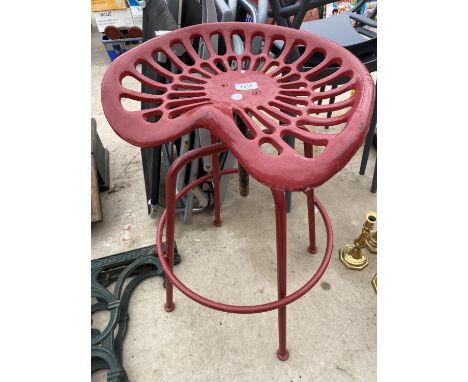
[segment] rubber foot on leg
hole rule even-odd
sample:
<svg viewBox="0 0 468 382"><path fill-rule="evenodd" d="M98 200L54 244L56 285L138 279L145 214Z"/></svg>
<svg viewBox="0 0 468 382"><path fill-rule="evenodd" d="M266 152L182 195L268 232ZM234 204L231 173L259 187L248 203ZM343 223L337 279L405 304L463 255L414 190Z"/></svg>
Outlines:
<svg viewBox="0 0 468 382"><path fill-rule="evenodd" d="M175 305L173 302L172 305L168 306L166 303L164 306L164 308L166 312L171 312L175 309Z"/></svg>
<svg viewBox="0 0 468 382"><path fill-rule="evenodd" d="M215 227L221 227L222 225L222 221L220 220L221 221L217 221L215 220L213 224Z"/></svg>
<svg viewBox="0 0 468 382"><path fill-rule="evenodd" d="M285 353L283 354L284 355L280 354L280 352L278 348L277 355L278 359L282 361L284 361L288 360L289 356L289 351L286 349Z"/></svg>

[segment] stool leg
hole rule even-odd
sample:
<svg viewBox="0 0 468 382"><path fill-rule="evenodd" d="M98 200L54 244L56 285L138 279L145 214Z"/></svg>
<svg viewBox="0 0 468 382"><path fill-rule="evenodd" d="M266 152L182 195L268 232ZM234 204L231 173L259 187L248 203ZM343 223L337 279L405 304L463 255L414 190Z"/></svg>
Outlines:
<svg viewBox="0 0 468 382"><path fill-rule="evenodd" d="M364 176L366 168L369 155L372 144L374 138L377 122L377 95L376 97L372 117L371 124L365 140L363 152L360 167L359 174Z"/></svg>
<svg viewBox="0 0 468 382"><path fill-rule="evenodd" d="M377 189L377 160L376 158L374 169L373 177L372 181L371 190L372 193L376 193Z"/></svg>
<svg viewBox="0 0 468 382"><path fill-rule="evenodd" d="M314 193L314 189L309 189L311 190L306 191L307 199L308 216L309 230L309 243L308 252L312 254L316 254L317 252L316 240L315 223L315 212Z"/></svg>
<svg viewBox="0 0 468 382"><path fill-rule="evenodd" d="M287 261L286 226L286 207L285 192L279 190L271 189L275 203L276 227L277 264L278 299L281 299L285 297L287 292L286 280L287 274ZM277 356L280 360L284 361L289 358L289 353L286 347L286 306L278 308L279 343L279 347L277 351Z"/></svg>
<svg viewBox="0 0 468 382"><path fill-rule="evenodd" d="M308 252L312 254L316 254L317 252L316 240L315 221L315 214L314 193L314 189L306 190L307 200L308 215L309 235L309 243ZM304 154L306 158L313 158L313 145L304 142Z"/></svg>
<svg viewBox="0 0 468 382"><path fill-rule="evenodd" d="M214 195L214 203L215 215L214 226L219 227L222 225L221 216L221 209L220 186L219 163L219 157L218 153L212 154L212 164ZM211 134L211 144L217 143L217 139Z"/></svg>
<svg viewBox="0 0 468 382"><path fill-rule="evenodd" d="M291 210L292 206L292 192L287 191L286 194L286 208L288 214ZM284 139L287 144L294 149L295 147L295 138L291 136L288 136Z"/></svg>
<svg viewBox="0 0 468 382"><path fill-rule="evenodd" d="M326 91L325 90L325 86L321 86L319 91L322 92ZM317 105L321 105L322 103L322 99L319 99L317 103L319 104Z"/></svg>
<svg viewBox="0 0 468 382"><path fill-rule="evenodd" d="M243 166L239 163L238 164L239 192L241 197L247 197L249 194L249 175L248 173Z"/></svg>
<svg viewBox="0 0 468 382"><path fill-rule="evenodd" d="M335 96L331 96L333 97L330 97L329 104L334 104L335 100ZM332 112L330 111L328 112L327 113L327 118L331 118L332 114ZM333 84L331 87L331 90L333 90L337 88L337 84ZM329 127L330 126L325 126L325 129L328 129Z"/></svg>
<svg viewBox="0 0 468 382"><path fill-rule="evenodd" d="M174 174L169 170L166 177L166 256L169 270L172 271L174 262L173 258L174 256L174 243L175 221L176 203L175 199L176 193L176 188L177 172ZM164 306L165 312L170 312L175 309L175 305L173 301L173 283L166 277L166 302Z"/></svg>

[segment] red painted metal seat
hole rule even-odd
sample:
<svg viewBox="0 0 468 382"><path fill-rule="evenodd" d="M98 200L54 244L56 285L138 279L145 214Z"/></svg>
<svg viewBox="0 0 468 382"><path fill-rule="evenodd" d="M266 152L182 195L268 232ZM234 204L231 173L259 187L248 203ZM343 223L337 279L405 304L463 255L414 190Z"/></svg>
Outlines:
<svg viewBox="0 0 468 382"><path fill-rule="evenodd" d="M115 60L106 73L102 83L102 102L106 117L117 134L127 141L139 147L154 147L175 139L197 127L207 128L229 148L252 176L265 185L291 191L319 186L341 169L357 151L365 136L370 118L369 109L373 102L373 81L368 72L356 57L337 45L304 32L274 26L242 23L214 23L188 27L149 41ZM292 136L305 143L325 147L318 158L306 158L283 141L285 136ZM124 87L121 82L127 75L154 88L158 95L141 93ZM137 71L137 65L144 62L165 77L168 83L154 82ZM154 103L154 108L130 112L125 110L121 103L122 98ZM202 38L210 55L209 59L201 59L190 42ZM243 54L238 56L232 51L232 35L239 35L246 45ZM329 105L319 105L317 101L351 92L355 94L346 100ZM175 75L154 60L159 55L173 63L180 73ZM217 54L213 48L214 35L225 41L225 54ZM348 81L332 91L320 92L321 87L338 79ZM270 50L274 40L285 40L282 51L274 58ZM320 126L341 125L341 130L338 134L320 133ZM251 54L251 48L253 39L264 42L261 54ZM242 133L234 121L233 115L240 117L249 134ZM344 110L343 114L329 119L317 113ZM331 67L337 68L335 72L324 78L320 78L321 71ZM314 56L322 60L313 68L304 67ZM184 63L175 52L184 51L191 64ZM268 154L261 149L269 145ZM156 116L157 122L147 120Z"/></svg>
<svg viewBox="0 0 468 382"><path fill-rule="evenodd" d="M290 356L286 346L286 306L305 294L317 283L329 264L333 246L333 235L330 220L324 208L314 195L314 188L324 183L346 164L362 144L369 126L374 97L374 84L365 67L350 53L336 44L304 32L276 26L245 23L217 23L198 25L178 30L151 40L118 57L110 66L102 80L102 104L107 119L117 134L130 143L142 147L153 147L169 142L197 128L209 128L212 138L212 145L189 152L178 158L169 168L166 179L166 208L159 222L157 236L158 255L167 277L165 310L174 310L173 284L190 298L210 308L233 313L258 313L278 308L279 336L278 359L285 360ZM271 188L275 204L277 256L278 300L264 304L248 306L235 306L209 300L184 285L173 273L173 257L176 201L192 188L209 179L213 181L215 205L215 226L221 226L219 183L220 176L236 172L236 168L219 171L219 153L229 149L255 179ZM316 253L314 204L325 222L327 242L322 261L312 277L299 289L288 295L286 281L286 191L304 191L307 196L309 228L309 253ZM208 155L212 157L213 172L186 186L176 194L176 173L190 161ZM157 82L141 74L137 66L143 62L167 80ZM128 111L124 99L152 103L154 108ZM125 85L127 76L152 88L151 95ZM232 48L232 38L243 40L243 54L235 54ZM304 143L296 150L285 143L284 139L291 136ZM195 47L204 44L210 57L201 59ZM322 86L339 82L338 88L320 93ZM281 51L275 53L271 48L276 40L283 40ZM164 226L166 230L166 253L163 252L162 241ZM338 102L326 105L324 101L337 96ZM327 118L327 111L340 111L335 117ZM318 156L314 149L317 145L323 147ZM316 66L306 67L311 61Z"/></svg>

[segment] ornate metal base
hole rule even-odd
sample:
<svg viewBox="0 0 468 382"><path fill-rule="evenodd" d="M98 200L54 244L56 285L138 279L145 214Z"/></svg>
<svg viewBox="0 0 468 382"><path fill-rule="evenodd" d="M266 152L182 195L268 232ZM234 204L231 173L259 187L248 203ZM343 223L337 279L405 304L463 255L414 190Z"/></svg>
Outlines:
<svg viewBox="0 0 468 382"><path fill-rule="evenodd" d="M366 247L369 252L373 254L377 254L377 231L372 231L366 239L365 244L366 242Z"/></svg>
<svg viewBox="0 0 468 382"><path fill-rule="evenodd" d="M91 373L101 369L109 369L107 376L108 382L128 382L128 377L122 365L122 346L126 331L128 319L128 305L132 293L140 282L150 277L162 276L164 288L167 281L157 255L155 245L134 250L91 261L91 294L93 301L91 308L91 315L99 311L108 311L110 317L106 327L101 331L95 328L91 328ZM174 265L180 264L180 257L175 244L174 249ZM112 291L107 288L113 283L115 284ZM165 252L165 243L162 248ZM126 283L129 278L130 282Z"/></svg>
<svg viewBox="0 0 468 382"><path fill-rule="evenodd" d="M357 259L352 256L353 248L354 250L355 245L346 245L339 250L339 256L341 261L345 266L346 268L354 270L361 270L367 267L368 263L368 257L361 252L361 257Z"/></svg>

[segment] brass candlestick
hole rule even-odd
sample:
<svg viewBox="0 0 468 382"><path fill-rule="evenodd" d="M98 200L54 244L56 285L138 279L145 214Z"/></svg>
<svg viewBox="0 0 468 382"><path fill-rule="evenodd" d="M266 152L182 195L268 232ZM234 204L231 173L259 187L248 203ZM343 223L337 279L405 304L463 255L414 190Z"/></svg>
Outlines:
<svg viewBox="0 0 468 382"><path fill-rule="evenodd" d="M377 294L377 272L372 279L371 282L373 288L376 294Z"/></svg>
<svg viewBox="0 0 468 382"><path fill-rule="evenodd" d="M362 249L366 246L366 239L373 227L376 221L376 212L370 210L365 216L365 222L361 233L359 237L354 241L354 245L346 245L339 250L339 254L341 262L349 269L356 270L361 270L368 266L368 260L367 256L362 253Z"/></svg>
<svg viewBox="0 0 468 382"><path fill-rule="evenodd" d="M369 252L373 254L377 254L377 231L374 231L370 233L366 239L366 247Z"/></svg>

